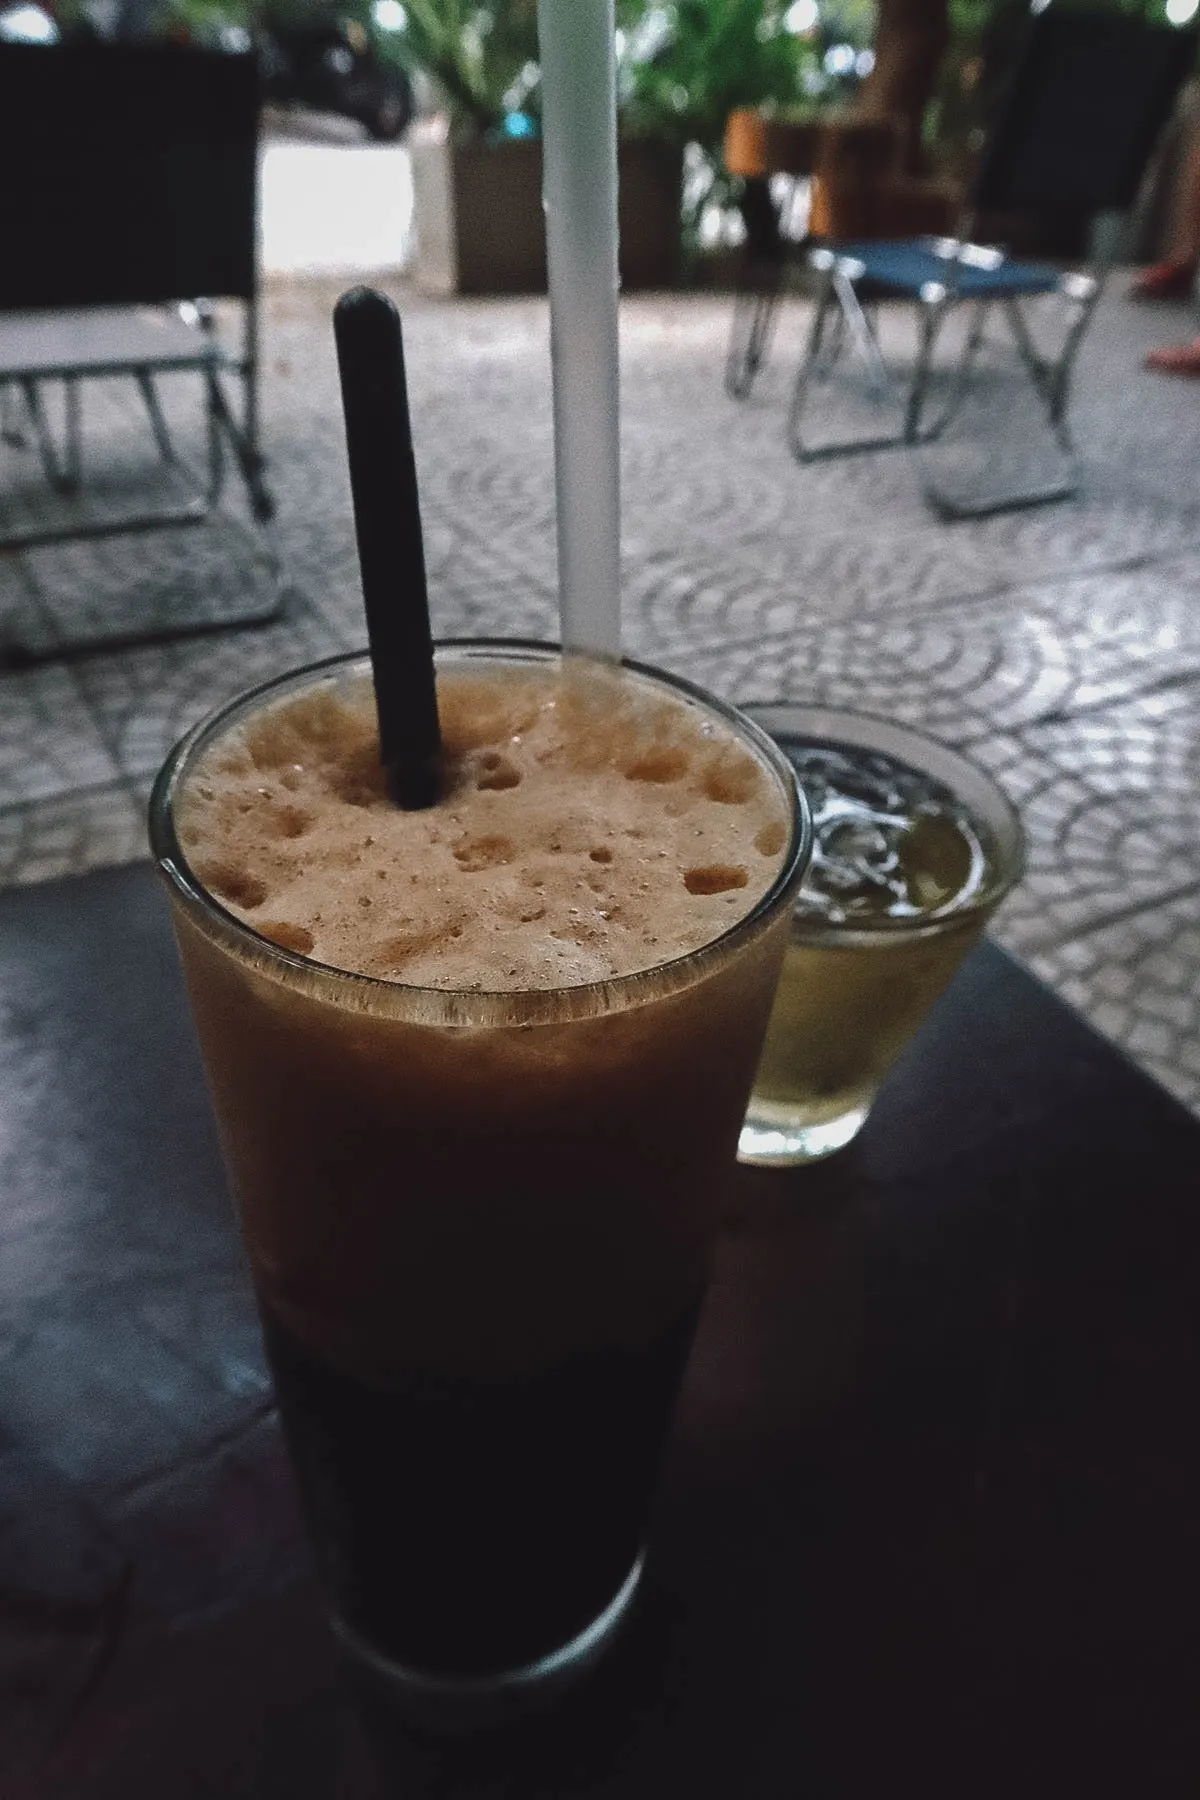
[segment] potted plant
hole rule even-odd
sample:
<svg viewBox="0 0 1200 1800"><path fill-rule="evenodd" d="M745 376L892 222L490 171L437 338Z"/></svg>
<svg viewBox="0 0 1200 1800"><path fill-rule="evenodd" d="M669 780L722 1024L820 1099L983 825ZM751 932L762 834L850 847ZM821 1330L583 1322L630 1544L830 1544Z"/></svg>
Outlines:
<svg viewBox="0 0 1200 1800"><path fill-rule="evenodd" d="M546 283L544 224L541 200L540 72L537 59L536 0L406 0L405 42L411 62L431 80L441 103L440 116L419 126L411 138L417 241L417 279L430 291L467 293L541 291ZM624 132L620 144L621 276L626 288L673 285L679 265L682 152L679 145L652 133Z"/></svg>
<svg viewBox="0 0 1200 1800"><path fill-rule="evenodd" d="M619 80L626 127L678 145L688 157L683 212L684 249L692 259L702 247L704 218L716 216L736 197L726 176L721 151L727 121L738 108L785 112L813 102L826 85L817 49L817 0L674 0L673 4L646 5L644 0L617 0L620 33Z"/></svg>

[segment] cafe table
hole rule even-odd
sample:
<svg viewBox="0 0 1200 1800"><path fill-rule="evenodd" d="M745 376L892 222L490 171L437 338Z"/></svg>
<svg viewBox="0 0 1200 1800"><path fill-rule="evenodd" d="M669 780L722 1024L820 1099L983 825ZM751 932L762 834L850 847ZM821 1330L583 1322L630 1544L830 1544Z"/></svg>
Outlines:
<svg viewBox="0 0 1200 1800"><path fill-rule="evenodd" d="M821 1167L782 1173L730 1168L723 1237L660 1486L641 1601L623 1639L591 1681L542 1715L452 1738L360 1716L343 1695L309 1571L163 898L145 865L0 894L0 1795L5 1800L420 1800L675 1800L906 1795L1196 1795L1200 1777L1200 1124L994 945L976 950L897 1070L858 1144Z"/></svg>

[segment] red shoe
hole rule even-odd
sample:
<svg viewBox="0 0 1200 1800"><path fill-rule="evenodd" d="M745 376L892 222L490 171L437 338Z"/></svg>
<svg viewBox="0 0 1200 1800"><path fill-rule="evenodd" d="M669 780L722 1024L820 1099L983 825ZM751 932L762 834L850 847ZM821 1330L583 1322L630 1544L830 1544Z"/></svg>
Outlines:
<svg viewBox="0 0 1200 1800"><path fill-rule="evenodd" d="M1148 268L1132 285L1129 291L1129 297L1140 300L1157 301L1183 300L1190 297L1197 273L1197 264L1193 261L1168 260Z"/></svg>
<svg viewBox="0 0 1200 1800"><path fill-rule="evenodd" d="M1146 367L1153 370L1200 379L1200 336L1189 344L1166 346L1151 351L1146 358Z"/></svg>

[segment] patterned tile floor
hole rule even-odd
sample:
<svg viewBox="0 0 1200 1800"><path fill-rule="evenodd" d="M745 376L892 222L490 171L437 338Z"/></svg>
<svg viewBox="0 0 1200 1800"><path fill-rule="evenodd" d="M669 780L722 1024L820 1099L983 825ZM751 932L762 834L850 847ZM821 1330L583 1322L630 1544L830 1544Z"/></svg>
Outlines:
<svg viewBox="0 0 1200 1800"><path fill-rule="evenodd" d="M631 298L623 312L626 647L742 700L817 699L860 706L934 730L991 766L1022 808L1031 840L1029 877L998 920L997 935L1198 1111L1200 1104L1200 391L1141 371L1145 348L1195 328L1186 310L1133 308L1113 283L1083 352L1074 420L1084 468L1081 497L1069 504L945 525L924 506L914 457L896 451L797 468L783 447L783 413L806 312L799 298L784 311L773 356L748 403L728 401L719 380L730 302L712 297ZM230 693L295 662L363 642L329 321L336 287L320 282L273 284L266 307L264 404L286 604L281 621L150 648L0 673L0 884L31 881L142 856L144 794L166 750L188 724ZM436 631L552 636L555 624L552 454L546 307L535 301L434 303L396 289L404 309ZM257 609L271 596L263 563L236 525L237 496L230 524L0 557L0 639L45 648L141 620L217 623ZM123 390L88 396L88 440L99 500L117 498L139 476L145 426ZM0 521L48 507L29 479L29 453L0 448ZM996 372L984 394L991 421L1016 419L1019 407ZM941 457L968 459L979 420L966 413ZM183 380L170 403L183 443L196 426ZM888 325L888 348L903 355L900 329Z"/></svg>

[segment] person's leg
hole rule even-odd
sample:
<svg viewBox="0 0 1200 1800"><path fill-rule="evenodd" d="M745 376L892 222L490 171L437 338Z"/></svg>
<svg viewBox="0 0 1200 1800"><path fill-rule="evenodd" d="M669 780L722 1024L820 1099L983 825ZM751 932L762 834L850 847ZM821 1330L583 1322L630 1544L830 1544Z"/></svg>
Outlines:
<svg viewBox="0 0 1200 1800"><path fill-rule="evenodd" d="M1180 158L1171 212L1171 226L1166 259L1143 272L1130 288L1134 298L1168 300L1188 298L1192 292L1200 262L1200 121L1194 106L1190 110L1186 139Z"/></svg>
<svg viewBox="0 0 1200 1800"><path fill-rule="evenodd" d="M1150 352L1145 359L1147 368L1160 372L1200 379L1200 336L1190 343L1161 347Z"/></svg>
<svg viewBox="0 0 1200 1800"><path fill-rule="evenodd" d="M1191 295L1197 272L1197 261L1192 259L1172 259L1148 267L1132 284L1129 291L1131 297L1138 300L1167 301L1187 299Z"/></svg>

